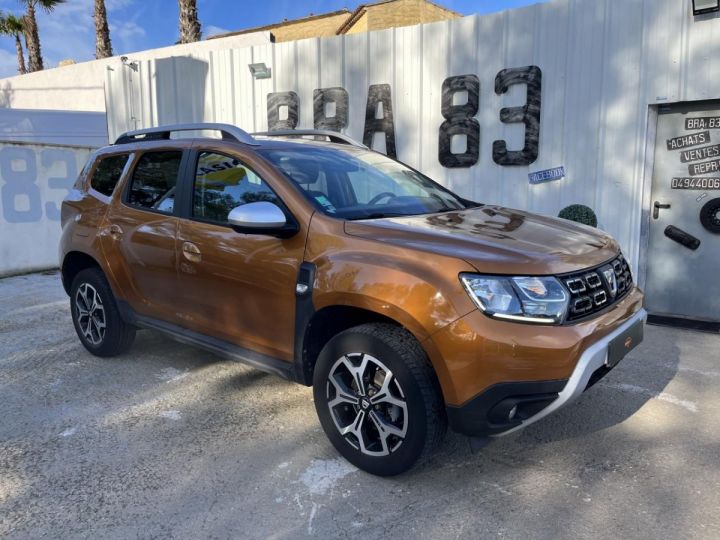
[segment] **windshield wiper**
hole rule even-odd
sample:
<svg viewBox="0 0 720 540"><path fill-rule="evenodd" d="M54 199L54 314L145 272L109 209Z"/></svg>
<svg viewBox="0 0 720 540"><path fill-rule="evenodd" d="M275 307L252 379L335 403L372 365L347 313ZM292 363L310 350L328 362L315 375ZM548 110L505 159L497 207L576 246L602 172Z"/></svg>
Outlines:
<svg viewBox="0 0 720 540"><path fill-rule="evenodd" d="M411 215L413 214L397 213L386 213L376 212L376 213L349 218L347 219L352 220L378 219L390 217L394 217Z"/></svg>

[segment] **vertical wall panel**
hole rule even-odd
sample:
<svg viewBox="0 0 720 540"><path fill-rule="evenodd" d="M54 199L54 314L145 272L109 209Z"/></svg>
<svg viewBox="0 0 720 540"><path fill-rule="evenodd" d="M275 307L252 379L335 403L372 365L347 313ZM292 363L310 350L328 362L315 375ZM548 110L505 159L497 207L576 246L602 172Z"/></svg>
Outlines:
<svg viewBox="0 0 720 540"><path fill-rule="evenodd" d="M284 92L294 90L298 88L297 48L298 41L279 43L275 47L274 69L272 78L274 85L273 92Z"/></svg>
<svg viewBox="0 0 720 540"><path fill-rule="evenodd" d="M506 11L506 21L504 67L511 68L533 65L535 48L535 16L540 7L533 6L526 8ZM526 167L503 167L504 193L503 204L515 208L528 208L529 185ZM522 149L524 145L525 129L523 124L503 124L501 138L507 142L508 149L512 151ZM508 92L499 97L499 104L498 108L522 106L526 103L526 85L515 85L510 87Z"/></svg>
<svg viewBox="0 0 720 540"><path fill-rule="evenodd" d="M319 82L318 88L344 87L344 74L343 70L344 56L344 41L341 39L323 39L318 41L320 52L319 60L322 67L318 72Z"/></svg>
<svg viewBox="0 0 720 540"><path fill-rule="evenodd" d="M343 39L345 43L345 59L344 74L345 86L349 94L349 113L348 117L349 123L346 133L362 142L368 84L368 62L369 58L368 49L368 33L360 33L332 39Z"/></svg>
<svg viewBox="0 0 720 540"><path fill-rule="evenodd" d="M368 60L367 64L368 74L368 85L385 84L391 84L391 94L393 105L397 102L396 89L394 82L395 65L394 48L394 29L390 29L368 33ZM381 133L376 133L373 140L373 147L384 152L385 144L385 136ZM396 151L401 151L398 147Z"/></svg>
<svg viewBox="0 0 720 540"><path fill-rule="evenodd" d="M414 26L395 29L395 67L394 100L396 139L398 153L406 163L416 168L420 167L420 157L424 142L420 122L422 115L421 100L423 84L422 79L422 55L417 53L422 49L422 27ZM436 136L430 132L429 137Z"/></svg>
<svg viewBox="0 0 720 540"><path fill-rule="evenodd" d="M313 129L313 114L312 97L314 89L320 88L320 75L321 69L319 61L319 39L306 39L297 42L297 63L298 75L297 87L293 89L298 95L300 99L299 110L299 119L298 128Z"/></svg>
<svg viewBox="0 0 720 540"><path fill-rule="evenodd" d="M438 130L444 119L441 114L441 99L442 83L448 75L449 41L450 22L439 22L423 26L422 51L422 74L423 90L421 98L421 116L419 120L419 127L422 133L423 143L419 166L424 173L442 183L446 182L447 170L441 166L438 160Z"/></svg>
<svg viewBox="0 0 720 540"><path fill-rule="evenodd" d="M565 70L569 53L568 41L570 34L564 31L568 23L568 0L550 3L549 9L540 9L536 17L536 41L539 45L535 48L533 61L535 65L542 66L543 80L543 95L541 117L541 128L543 132L541 136L538 161L532 165L534 170L546 170L565 164L564 151L566 142L565 117L565 109L564 104L568 98L567 89L569 73ZM534 211L545 212L556 205L567 185L559 182L553 182L547 185L529 186L528 208ZM554 99L546 99L549 94Z"/></svg>
<svg viewBox="0 0 720 540"><path fill-rule="evenodd" d="M492 142L503 138L503 127L499 120L501 98L496 95L494 88L497 73L506 67L504 55L506 13L496 13L483 17L478 17L477 34L477 46L478 58L475 72L480 80L480 112L478 116L480 124L480 152L478 166L473 168L473 189L472 199L483 202L502 203L505 183L503 168L494 163L492 156Z"/></svg>

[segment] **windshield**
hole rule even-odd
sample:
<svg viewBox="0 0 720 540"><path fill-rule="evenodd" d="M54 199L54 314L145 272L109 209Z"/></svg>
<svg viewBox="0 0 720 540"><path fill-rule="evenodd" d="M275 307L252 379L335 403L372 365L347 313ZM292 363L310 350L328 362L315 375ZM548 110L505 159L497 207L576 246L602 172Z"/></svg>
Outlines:
<svg viewBox="0 0 720 540"><path fill-rule="evenodd" d="M307 147L302 149L263 149L258 152L280 169L299 186L313 203L326 214L346 219L366 219L434 213L467 208L476 204L465 201L421 174L396 161L378 153L367 150Z"/></svg>

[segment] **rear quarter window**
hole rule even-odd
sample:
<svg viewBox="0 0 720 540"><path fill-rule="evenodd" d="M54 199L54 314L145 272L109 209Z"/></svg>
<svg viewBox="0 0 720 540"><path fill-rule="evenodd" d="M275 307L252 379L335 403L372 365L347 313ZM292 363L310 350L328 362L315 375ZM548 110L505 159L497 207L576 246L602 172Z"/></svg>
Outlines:
<svg viewBox="0 0 720 540"><path fill-rule="evenodd" d="M122 154L105 157L100 160L91 179L90 185L94 190L103 195L107 196L111 196L121 176L127 162L129 158L129 154Z"/></svg>

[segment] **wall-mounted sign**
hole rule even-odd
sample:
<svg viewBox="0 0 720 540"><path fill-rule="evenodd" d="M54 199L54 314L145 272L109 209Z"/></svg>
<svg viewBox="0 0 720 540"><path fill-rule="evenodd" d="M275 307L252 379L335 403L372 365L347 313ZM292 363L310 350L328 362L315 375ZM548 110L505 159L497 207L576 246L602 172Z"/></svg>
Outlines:
<svg viewBox="0 0 720 540"><path fill-rule="evenodd" d="M710 141L710 131L704 131L694 134L681 136L672 138L667 140L667 150L677 150L689 147L697 146L709 143Z"/></svg>
<svg viewBox="0 0 720 540"><path fill-rule="evenodd" d="M441 112L444 120L438 127L439 147L438 160L445 168L469 168L478 163L480 155L480 124L476 117L479 113L480 79L473 73L446 78L442 85ZM495 93L499 96L508 92L511 86L522 85L526 87L526 103L521 106L500 108L498 121L504 124L524 124L525 129L523 148L510 150L506 141L498 140L492 142L492 160L500 166L528 166L537 160L539 149L542 93L542 70L535 65L501 70L495 78ZM371 148L375 134L382 133L385 139L386 154L396 159L395 124L393 111L392 90L390 84L375 84L368 87L363 134L363 143ZM349 92L342 87L317 88L313 92L313 115L315 128L339 131L348 127L349 109ZM299 120L300 99L296 91L271 92L267 96L267 118L269 130L297 129ZM457 154L452 151L452 139L456 136L465 136L465 149ZM467 96L465 103L455 105L454 98L459 92ZM335 111L331 115L328 111L328 106Z"/></svg>
<svg viewBox="0 0 720 540"><path fill-rule="evenodd" d="M713 145L687 150L681 152L680 159L682 163L697 161L713 158L720 156L720 143L715 145Z"/></svg>
<svg viewBox="0 0 720 540"><path fill-rule="evenodd" d="M720 178L716 177L673 177L671 181L671 189L696 190L720 190Z"/></svg>
<svg viewBox="0 0 720 540"><path fill-rule="evenodd" d="M699 163L688 165L689 175L694 176L720 172L720 160L715 160L711 161Z"/></svg>
<svg viewBox="0 0 720 540"><path fill-rule="evenodd" d="M539 184L547 182L559 180L566 176L564 165L556 168L530 173L528 175L530 184Z"/></svg>
<svg viewBox="0 0 720 540"><path fill-rule="evenodd" d="M709 117L705 117L685 118L685 130L716 129L720 128L720 116L711 116Z"/></svg>

